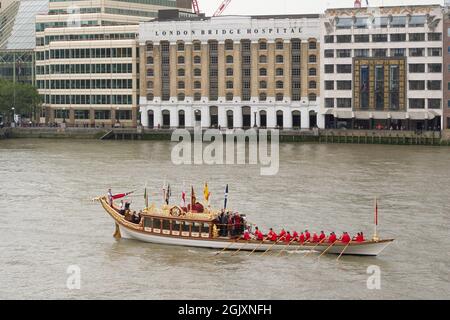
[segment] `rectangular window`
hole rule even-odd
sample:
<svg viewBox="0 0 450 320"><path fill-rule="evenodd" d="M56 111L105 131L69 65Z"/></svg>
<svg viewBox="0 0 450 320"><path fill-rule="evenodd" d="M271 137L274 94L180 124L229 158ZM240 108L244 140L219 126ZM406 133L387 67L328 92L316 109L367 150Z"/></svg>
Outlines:
<svg viewBox="0 0 450 320"><path fill-rule="evenodd" d="M400 33L402 34L391 34L390 37L390 41L393 42L405 42L406 40L406 34Z"/></svg>
<svg viewBox="0 0 450 320"><path fill-rule="evenodd" d="M325 51L324 49L324 54L325 58L333 58L334 56L334 50L332 49L326 49Z"/></svg>
<svg viewBox="0 0 450 320"><path fill-rule="evenodd" d="M428 48L428 56L433 56L438 57L442 56L442 48Z"/></svg>
<svg viewBox="0 0 450 320"><path fill-rule="evenodd" d="M412 57L421 57L425 56L425 49L423 48L410 48L409 51L409 56Z"/></svg>
<svg viewBox="0 0 450 320"><path fill-rule="evenodd" d="M372 37L372 42L387 42L388 40L388 34L373 34Z"/></svg>
<svg viewBox="0 0 450 320"><path fill-rule="evenodd" d="M351 108L351 103L352 99L350 98L337 98L336 100L338 109L339 108Z"/></svg>
<svg viewBox="0 0 450 320"><path fill-rule="evenodd" d="M370 42L370 38L368 34L363 34L361 35L355 35L354 38L354 42L357 43L365 43Z"/></svg>
<svg viewBox="0 0 450 320"><path fill-rule="evenodd" d="M425 64L409 64L409 72L412 73L424 73L425 71Z"/></svg>
<svg viewBox="0 0 450 320"><path fill-rule="evenodd" d="M400 100L399 96L400 92L400 70L399 65L391 65L390 68L389 80L390 96L390 109L393 110L398 110L399 108L399 104Z"/></svg>
<svg viewBox="0 0 450 320"><path fill-rule="evenodd" d="M427 83L427 89L430 90L441 90L441 80L428 80Z"/></svg>
<svg viewBox="0 0 450 320"><path fill-rule="evenodd" d="M326 35L324 38L325 43L334 43L334 36L332 35Z"/></svg>
<svg viewBox="0 0 450 320"><path fill-rule="evenodd" d="M403 48L394 48L389 50L391 50L390 54L391 56L392 57L404 57L406 54L406 50Z"/></svg>
<svg viewBox="0 0 450 320"><path fill-rule="evenodd" d="M330 74L330 73L334 73L334 65L332 64L326 64L325 67L325 73Z"/></svg>
<svg viewBox="0 0 450 320"><path fill-rule="evenodd" d="M428 33L428 41L441 41L442 39L442 33Z"/></svg>
<svg viewBox="0 0 450 320"><path fill-rule="evenodd" d="M440 109L441 107L441 99L428 99L428 108L431 109Z"/></svg>
<svg viewBox="0 0 450 320"><path fill-rule="evenodd" d="M348 80L338 80L337 82L336 80L337 90L349 90L353 89L351 87L352 81Z"/></svg>
<svg viewBox="0 0 450 320"><path fill-rule="evenodd" d="M352 36L350 35L337 35L336 37L337 43L351 43Z"/></svg>
<svg viewBox="0 0 450 320"><path fill-rule="evenodd" d="M384 66L382 65L376 65L375 68L375 108L378 110L383 110L384 108Z"/></svg>
<svg viewBox="0 0 450 320"><path fill-rule="evenodd" d="M387 57L387 49L373 49L373 57Z"/></svg>
<svg viewBox="0 0 450 320"><path fill-rule="evenodd" d="M340 49L336 50L336 57L339 58L346 58L351 57L351 50L349 49Z"/></svg>
<svg viewBox="0 0 450 320"><path fill-rule="evenodd" d="M425 33L410 33L409 36L409 41L416 42L421 41L425 41Z"/></svg>
<svg viewBox="0 0 450 320"><path fill-rule="evenodd" d="M433 73L441 73L442 71L442 64L438 63L436 64L428 64L428 72Z"/></svg>
<svg viewBox="0 0 450 320"><path fill-rule="evenodd" d="M332 80L329 80L325 81L325 90L334 90L334 81Z"/></svg>
<svg viewBox="0 0 450 320"><path fill-rule="evenodd" d="M369 66L367 65L362 65L360 71L360 108L363 109L368 109L369 107Z"/></svg>
<svg viewBox="0 0 450 320"><path fill-rule="evenodd" d="M370 53L369 49L355 49L354 52L354 57L369 57Z"/></svg>
<svg viewBox="0 0 450 320"><path fill-rule="evenodd" d="M410 80L409 83L409 90L425 90L425 81L421 80Z"/></svg>
<svg viewBox="0 0 450 320"><path fill-rule="evenodd" d="M337 68L337 73L351 73L352 71L352 65L350 64L339 64L335 67Z"/></svg>
<svg viewBox="0 0 450 320"><path fill-rule="evenodd" d="M334 108L334 98L325 98L325 108Z"/></svg>
<svg viewBox="0 0 450 320"><path fill-rule="evenodd" d="M425 107L425 99L409 99L409 108L414 109L424 109Z"/></svg>

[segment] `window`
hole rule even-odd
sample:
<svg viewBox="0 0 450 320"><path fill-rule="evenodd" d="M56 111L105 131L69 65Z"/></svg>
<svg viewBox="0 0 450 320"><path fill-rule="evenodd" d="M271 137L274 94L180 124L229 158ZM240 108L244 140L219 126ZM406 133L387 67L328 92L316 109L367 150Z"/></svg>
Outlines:
<svg viewBox="0 0 450 320"><path fill-rule="evenodd" d="M309 89L315 89L317 88L317 84L316 81L310 81L309 84Z"/></svg>
<svg viewBox="0 0 450 320"><path fill-rule="evenodd" d="M277 68L276 71L276 76L283 76L284 74L284 69L280 68Z"/></svg>
<svg viewBox="0 0 450 320"><path fill-rule="evenodd" d="M427 89L430 90L441 90L441 80L428 80L427 83Z"/></svg>
<svg viewBox="0 0 450 320"><path fill-rule="evenodd" d="M324 42L327 43L334 43L334 36L332 35L326 35L324 38Z"/></svg>
<svg viewBox="0 0 450 320"><path fill-rule="evenodd" d="M309 76L316 76L317 74L317 69L315 68L310 68L308 72Z"/></svg>
<svg viewBox="0 0 450 320"><path fill-rule="evenodd" d="M263 89L267 89L267 82L265 81L260 81L260 88Z"/></svg>
<svg viewBox="0 0 450 320"><path fill-rule="evenodd" d="M368 34L363 34L361 35L355 35L354 38L354 42L357 43L365 43L370 42L370 38Z"/></svg>
<svg viewBox="0 0 450 320"><path fill-rule="evenodd" d="M337 98L336 100L336 104L338 108L351 108L351 98Z"/></svg>
<svg viewBox="0 0 450 320"><path fill-rule="evenodd" d="M317 62L317 58L316 55L310 55L309 58L309 63L315 63Z"/></svg>
<svg viewBox="0 0 450 320"><path fill-rule="evenodd" d="M201 82L199 81L195 81L194 84L194 89L201 89Z"/></svg>
<svg viewBox="0 0 450 320"><path fill-rule="evenodd" d="M409 99L409 108L414 109L424 109L425 107L425 99Z"/></svg>
<svg viewBox="0 0 450 320"><path fill-rule="evenodd" d="M425 41L425 33L410 33L409 36L409 41L415 41L413 42L421 41Z"/></svg>
<svg viewBox="0 0 450 320"><path fill-rule="evenodd" d="M360 18L355 18L354 23L354 28L357 29L366 29L368 24L368 18L366 17L358 17Z"/></svg>
<svg viewBox="0 0 450 320"><path fill-rule="evenodd" d="M390 41L393 42L405 42L406 40L406 34L391 34L390 37Z"/></svg>
<svg viewBox="0 0 450 320"><path fill-rule="evenodd" d="M309 49L312 50L316 50L317 48L317 43L314 41L309 41Z"/></svg>
<svg viewBox="0 0 450 320"><path fill-rule="evenodd" d="M329 80L325 81L325 90L334 90L334 81L332 80Z"/></svg>
<svg viewBox="0 0 450 320"><path fill-rule="evenodd" d="M334 50L332 49L326 49L325 51L324 49L324 54L325 58L333 58L334 56Z"/></svg>
<svg viewBox="0 0 450 320"><path fill-rule="evenodd" d="M336 81L337 90L349 90L353 89L351 87L352 81L350 80L340 80Z"/></svg>
<svg viewBox="0 0 450 320"><path fill-rule="evenodd" d="M412 73L424 73L425 71L425 64L409 64L409 72Z"/></svg>
<svg viewBox="0 0 450 320"><path fill-rule="evenodd" d="M283 93L277 93L276 96L276 101L282 101L284 100L284 96Z"/></svg>
<svg viewBox="0 0 450 320"><path fill-rule="evenodd" d="M267 69L265 68L261 68L259 71L260 76L267 76Z"/></svg>
<svg viewBox="0 0 450 320"><path fill-rule="evenodd" d="M412 57L421 57L425 56L425 49L423 48L410 48L409 51L409 56Z"/></svg>
<svg viewBox="0 0 450 320"><path fill-rule="evenodd" d="M372 37L372 42L387 42L388 40L388 35L386 34L373 34Z"/></svg>
<svg viewBox="0 0 450 320"><path fill-rule="evenodd" d="M428 48L428 56L433 56L437 57L442 56L442 48Z"/></svg>
<svg viewBox="0 0 450 320"><path fill-rule="evenodd" d="M283 50L284 48L284 42L282 41L277 41L276 44L276 49L279 50Z"/></svg>
<svg viewBox="0 0 450 320"><path fill-rule="evenodd" d="M193 50L196 51L200 51L201 49L201 42L197 41L196 40L193 44Z"/></svg>
<svg viewBox="0 0 450 320"><path fill-rule="evenodd" d="M147 84L147 88L149 89L153 89L154 85L153 81L148 81Z"/></svg>
<svg viewBox="0 0 450 320"><path fill-rule="evenodd" d="M184 56L179 56L178 59L178 64L184 64L185 63L185 59Z"/></svg>
<svg viewBox="0 0 450 320"><path fill-rule="evenodd" d="M370 52L369 49L355 49L354 52L354 56L357 57L368 57L370 56Z"/></svg>
<svg viewBox="0 0 450 320"><path fill-rule="evenodd" d="M226 71L226 76L233 76L233 69L231 68L227 68Z"/></svg>
<svg viewBox="0 0 450 320"><path fill-rule="evenodd" d="M185 85L184 81L179 81L178 84L178 89L185 89Z"/></svg>
<svg viewBox="0 0 450 320"><path fill-rule="evenodd" d="M194 64L200 64L201 62L201 57L199 56L194 56Z"/></svg>
<svg viewBox="0 0 450 320"><path fill-rule="evenodd" d="M154 62L154 58L150 56L148 57L147 58L147 64L153 64Z"/></svg>
<svg viewBox="0 0 450 320"><path fill-rule="evenodd" d="M284 84L283 81L276 81L276 89L282 89L284 88Z"/></svg>
<svg viewBox="0 0 450 320"><path fill-rule="evenodd" d="M185 99L185 94L183 93L179 93L177 96L178 101L184 101Z"/></svg>
<svg viewBox="0 0 450 320"><path fill-rule="evenodd" d="M411 80L409 82L409 90L425 90L425 81L413 80L415 81Z"/></svg>
<svg viewBox="0 0 450 320"><path fill-rule="evenodd" d="M391 21L390 26L392 28L404 28L406 25L406 16L393 16Z"/></svg>
<svg viewBox="0 0 450 320"><path fill-rule="evenodd" d="M229 51L234 49L234 44L232 40L226 40L225 43L225 50Z"/></svg>
<svg viewBox="0 0 450 320"><path fill-rule="evenodd" d="M233 57L234 56L228 55L226 57L226 63L230 64L233 63L234 60Z"/></svg>
<svg viewBox="0 0 450 320"><path fill-rule="evenodd" d="M336 29L339 30L347 29L351 29L353 24L353 18L341 18L337 21L336 25Z"/></svg>
<svg viewBox="0 0 450 320"><path fill-rule="evenodd" d="M259 49L262 50L267 50L267 42L263 41L262 40L259 44Z"/></svg>
<svg viewBox="0 0 450 320"><path fill-rule="evenodd" d="M153 51L154 48L153 43L148 43L146 47L147 51Z"/></svg>
<svg viewBox="0 0 450 320"><path fill-rule="evenodd" d="M351 35L337 35L336 37L337 43L351 43L352 37Z"/></svg>
<svg viewBox="0 0 450 320"><path fill-rule="evenodd" d="M313 93L309 94L308 97L309 101L316 101L317 99L317 95Z"/></svg>
<svg viewBox="0 0 450 320"><path fill-rule="evenodd" d="M442 71L442 64L438 63L436 64L428 64L428 72L433 73L441 73Z"/></svg>
<svg viewBox="0 0 450 320"><path fill-rule="evenodd" d="M284 57L281 55L277 55L276 58L276 63L283 63L284 61Z"/></svg>
<svg viewBox="0 0 450 320"><path fill-rule="evenodd" d="M441 107L441 99L428 99L428 108L431 109L440 109Z"/></svg>
<svg viewBox="0 0 450 320"><path fill-rule="evenodd" d="M389 49L391 50L390 53L391 57L404 57L406 54L406 50L403 48L392 48L394 49Z"/></svg>
<svg viewBox="0 0 450 320"><path fill-rule="evenodd" d="M346 58L351 57L351 49L339 49L337 50L336 51L336 57L341 58Z"/></svg>
<svg viewBox="0 0 450 320"><path fill-rule="evenodd" d="M197 92L195 93L194 94L194 101L200 101L201 99L201 94Z"/></svg>
<svg viewBox="0 0 450 320"><path fill-rule="evenodd" d="M152 93L148 93L150 94L147 94L147 100L149 101L153 101L154 99L154 95Z"/></svg>
<svg viewBox="0 0 450 320"><path fill-rule="evenodd" d="M226 84L226 88L229 89L233 89L234 85L233 86L233 81L227 81Z"/></svg>
<svg viewBox="0 0 450 320"><path fill-rule="evenodd" d="M334 98L325 98L325 108L334 108Z"/></svg>
<svg viewBox="0 0 450 320"><path fill-rule="evenodd" d="M325 73L330 74L330 73L334 73L334 65L332 64L326 64L324 68L325 68Z"/></svg>
<svg viewBox="0 0 450 320"><path fill-rule="evenodd" d="M336 69L337 73L351 73L352 71L352 65L350 64L338 64L337 66L336 64Z"/></svg>
<svg viewBox="0 0 450 320"><path fill-rule="evenodd" d="M194 70L194 76L201 76L201 69L197 69L199 68L195 69Z"/></svg>
<svg viewBox="0 0 450 320"><path fill-rule="evenodd" d="M266 101L267 99L267 94L263 92L259 94L259 100L262 101Z"/></svg>
<svg viewBox="0 0 450 320"><path fill-rule="evenodd" d="M442 33L428 33L428 41L441 41L442 39Z"/></svg>
<svg viewBox="0 0 450 320"><path fill-rule="evenodd" d="M177 74L179 74L177 75L181 77L185 76L185 70L183 69L178 69Z"/></svg>
<svg viewBox="0 0 450 320"><path fill-rule="evenodd" d="M259 58L259 62L262 63L267 63L267 56L263 55L262 54Z"/></svg>
<svg viewBox="0 0 450 320"><path fill-rule="evenodd" d="M177 45L177 50L180 51L184 51L185 49L185 47L184 42L179 42Z"/></svg>
<svg viewBox="0 0 450 320"><path fill-rule="evenodd" d="M373 49L373 57L387 57L387 49Z"/></svg>
<svg viewBox="0 0 450 320"><path fill-rule="evenodd" d="M147 76L149 77L153 77L154 75L154 70L152 69L148 69L147 72Z"/></svg>
<svg viewBox="0 0 450 320"><path fill-rule="evenodd" d="M226 101L233 101L234 97L233 93L231 92L227 92L226 95Z"/></svg>
<svg viewBox="0 0 450 320"><path fill-rule="evenodd" d="M426 20L426 16L411 16L408 26L411 28L412 27L424 27Z"/></svg>

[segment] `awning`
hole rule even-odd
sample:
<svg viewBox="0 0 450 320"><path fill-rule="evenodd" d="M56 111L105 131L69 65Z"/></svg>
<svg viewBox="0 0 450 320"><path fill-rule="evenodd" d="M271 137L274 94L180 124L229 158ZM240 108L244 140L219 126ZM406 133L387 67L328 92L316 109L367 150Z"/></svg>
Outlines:
<svg viewBox="0 0 450 320"><path fill-rule="evenodd" d="M355 112L355 118L357 119L368 120L372 118L372 113L367 111L359 111Z"/></svg>
<svg viewBox="0 0 450 320"><path fill-rule="evenodd" d="M326 115L334 115L335 114L335 110L331 109L329 109L323 114Z"/></svg>
<svg viewBox="0 0 450 320"><path fill-rule="evenodd" d="M410 112L409 115L409 119L414 120L424 120L428 118L427 112Z"/></svg>
<svg viewBox="0 0 450 320"><path fill-rule="evenodd" d="M376 119L383 120L391 118L391 116L389 112L384 112L379 111L371 113L373 114L373 118Z"/></svg>
<svg viewBox="0 0 450 320"><path fill-rule="evenodd" d="M353 112L351 111L337 111L337 118L344 119L351 119L353 116Z"/></svg>
<svg viewBox="0 0 450 320"><path fill-rule="evenodd" d="M391 114L391 119L398 120L405 120L406 118L406 113L404 112L393 112L389 113Z"/></svg>
<svg viewBox="0 0 450 320"><path fill-rule="evenodd" d="M428 113L428 119L430 119L430 120L435 118L436 117L441 116L441 114L435 111L431 110L429 110Z"/></svg>

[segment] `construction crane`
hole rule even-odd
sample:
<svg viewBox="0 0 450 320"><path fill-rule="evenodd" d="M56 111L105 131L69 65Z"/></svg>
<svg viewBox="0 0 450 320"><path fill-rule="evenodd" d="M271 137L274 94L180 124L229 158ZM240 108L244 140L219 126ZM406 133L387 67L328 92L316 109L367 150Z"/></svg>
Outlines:
<svg viewBox="0 0 450 320"><path fill-rule="evenodd" d="M227 7L231 1L232 0L224 0L216 11L213 16L218 16L222 14ZM196 15L200 14L200 12L199 5L197 0L192 0L192 6L194 11Z"/></svg>

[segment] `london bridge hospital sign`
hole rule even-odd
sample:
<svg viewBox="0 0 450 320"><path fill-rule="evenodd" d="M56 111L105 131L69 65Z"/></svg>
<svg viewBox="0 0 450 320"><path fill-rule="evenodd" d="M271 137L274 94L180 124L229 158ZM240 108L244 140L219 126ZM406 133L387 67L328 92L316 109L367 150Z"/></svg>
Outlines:
<svg viewBox="0 0 450 320"><path fill-rule="evenodd" d="M175 42L179 40L189 41L204 40L204 41L213 39L218 41L247 39L257 41L262 38L269 40L277 38L287 40L294 38L300 38L306 40L310 38L314 38L319 39L319 19L305 18L303 19L276 19L270 20L254 19L236 20L230 19L198 21L167 22L163 21L157 22L148 22L140 25L140 42L151 41L166 41Z"/></svg>

